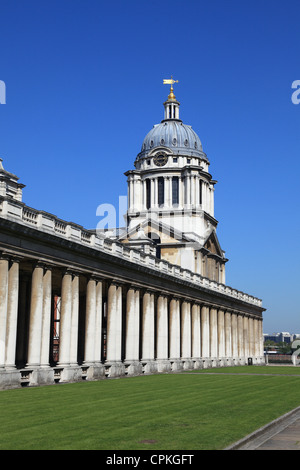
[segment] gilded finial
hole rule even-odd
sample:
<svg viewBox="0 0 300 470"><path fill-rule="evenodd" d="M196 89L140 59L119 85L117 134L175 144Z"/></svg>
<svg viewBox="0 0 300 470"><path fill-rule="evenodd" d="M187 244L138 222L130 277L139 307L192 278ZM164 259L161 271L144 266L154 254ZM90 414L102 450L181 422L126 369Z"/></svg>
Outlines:
<svg viewBox="0 0 300 470"><path fill-rule="evenodd" d="M171 79L163 79L163 84L169 84L171 85L170 89L170 93L168 97L168 100L176 100L176 98L173 92L173 85L174 83L178 83L178 80L173 80L173 78L171 75Z"/></svg>

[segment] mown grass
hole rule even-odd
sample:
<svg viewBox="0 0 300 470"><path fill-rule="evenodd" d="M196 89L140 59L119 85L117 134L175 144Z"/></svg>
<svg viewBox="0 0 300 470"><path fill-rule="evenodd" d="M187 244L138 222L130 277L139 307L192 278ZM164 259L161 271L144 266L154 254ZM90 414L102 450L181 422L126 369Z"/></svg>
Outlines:
<svg viewBox="0 0 300 470"><path fill-rule="evenodd" d="M215 368L201 369L189 371L186 371L186 373L206 373L235 374L256 374L279 375L300 375L300 366L291 366L269 365L266 366L239 366L229 367Z"/></svg>
<svg viewBox="0 0 300 470"><path fill-rule="evenodd" d="M176 374L145 376L95 382L88 382L4 391L0 392L0 450L42 449L55 450L65 449L90 450L94 449L115 450L200 450L222 449L263 425L283 414L300 405L300 378L289 375L239 375L238 373L249 371L253 367L235 368L236 374ZM266 369L272 374L274 371L272 367ZM288 372L287 367L282 369L281 373ZM264 368L255 367L257 373Z"/></svg>

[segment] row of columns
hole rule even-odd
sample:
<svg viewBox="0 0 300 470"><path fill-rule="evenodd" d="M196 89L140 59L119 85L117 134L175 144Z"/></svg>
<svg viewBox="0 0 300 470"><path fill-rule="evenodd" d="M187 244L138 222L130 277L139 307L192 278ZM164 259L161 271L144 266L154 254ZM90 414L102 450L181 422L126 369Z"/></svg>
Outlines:
<svg viewBox="0 0 300 470"><path fill-rule="evenodd" d="M129 373L149 372L194 367L196 362L205 359L215 360L263 356L262 343L262 319L182 298L176 298L172 296L108 280L105 299L103 293L103 280L90 275L87 279L85 297L84 354L83 366L91 367L101 364L106 371L117 364L116 374L124 373L125 367L129 368ZM51 336L52 282L52 268L37 262L32 270L29 316L26 368L50 368L49 355ZM22 328L22 318L17 319L22 299L19 294L19 259L2 256L0 260L0 369L10 370L16 368L17 328ZM63 369L78 367L79 311L79 275L66 268L61 278L61 306L60 319L59 360L57 366ZM105 362L102 356L104 337L105 341ZM104 317L106 321L106 330L103 329Z"/></svg>
<svg viewBox="0 0 300 470"><path fill-rule="evenodd" d="M126 313L125 363L141 361L143 363L154 361L184 361L192 359L209 358L219 359L228 358L243 358L263 356L262 343L262 323L261 319L208 306L201 305L192 301L173 298L166 295L158 295L149 291L143 294L142 301L142 315L140 315L140 290L135 288L129 288L127 292ZM109 288L108 293L107 353L106 362L122 361L121 350L122 334L122 313L121 294L122 286L112 283Z"/></svg>
<svg viewBox="0 0 300 470"><path fill-rule="evenodd" d="M179 180L178 195L178 207L181 208L187 207L188 208L199 206L201 200L201 207L213 217L214 211L214 188L196 174L187 173L184 177L178 176ZM158 208L158 176L142 179L135 175L129 177L128 182L128 187L129 211L142 211L147 209L146 205L147 197L147 187L146 180L150 180L150 208ZM172 178L171 174L166 176L163 176L164 180L165 193L164 208L173 208L172 199Z"/></svg>

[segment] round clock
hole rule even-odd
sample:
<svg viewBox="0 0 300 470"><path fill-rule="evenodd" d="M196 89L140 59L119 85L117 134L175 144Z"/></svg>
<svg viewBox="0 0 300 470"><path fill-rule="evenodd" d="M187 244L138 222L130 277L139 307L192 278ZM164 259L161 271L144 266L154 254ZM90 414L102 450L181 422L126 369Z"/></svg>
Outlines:
<svg viewBox="0 0 300 470"><path fill-rule="evenodd" d="M160 154L162 155L159 155L155 156L153 161L156 166L163 166L167 163L168 159L168 156L164 155Z"/></svg>

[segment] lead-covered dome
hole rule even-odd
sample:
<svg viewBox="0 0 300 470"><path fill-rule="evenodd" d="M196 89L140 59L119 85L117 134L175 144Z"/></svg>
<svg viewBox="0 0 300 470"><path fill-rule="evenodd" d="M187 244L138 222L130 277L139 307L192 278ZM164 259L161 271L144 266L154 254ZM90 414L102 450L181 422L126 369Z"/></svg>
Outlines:
<svg viewBox="0 0 300 470"><path fill-rule="evenodd" d="M191 156L199 156L203 158L203 150L201 142L198 136L191 126L184 124L179 120L168 119L163 121L159 124L155 125L146 136L143 141L140 157L144 157L151 151L157 147L167 147L175 154L181 154Z"/></svg>
<svg viewBox="0 0 300 470"><path fill-rule="evenodd" d="M191 126L183 123L179 118L179 109L180 103L177 101L173 92L173 88L172 86L167 100L164 104L165 111L164 114L164 119L158 124L154 125L143 140L141 151L138 155L138 159L147 157L156 148L160 148L165 147L171 150L172 153L176 155L195 156L206 159L206 155L203 151L202 145L200 139Z"/></svg>

